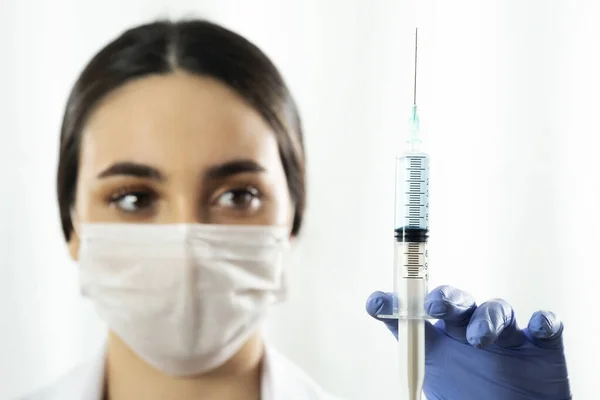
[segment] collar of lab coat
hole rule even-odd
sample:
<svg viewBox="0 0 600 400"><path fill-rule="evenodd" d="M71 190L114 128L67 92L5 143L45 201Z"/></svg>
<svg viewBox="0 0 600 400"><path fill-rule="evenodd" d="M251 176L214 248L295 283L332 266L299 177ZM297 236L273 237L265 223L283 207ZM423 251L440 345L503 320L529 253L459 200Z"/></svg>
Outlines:
<svg viewBox="0 0 600 400"><path fill-rule="evenodd" d="M335 400L314 382L299 368L270 346L265 346L265 359L261 387L261 400ZM81 364L54 384L34 395L22 400L102 400L103 394L105 366L105 348L88 362Z"/></svg>

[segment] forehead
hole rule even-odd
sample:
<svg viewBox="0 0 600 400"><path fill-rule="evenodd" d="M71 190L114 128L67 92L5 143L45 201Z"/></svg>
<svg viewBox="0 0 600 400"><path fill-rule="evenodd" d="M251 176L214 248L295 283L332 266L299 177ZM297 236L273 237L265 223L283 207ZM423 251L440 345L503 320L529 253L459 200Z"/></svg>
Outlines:
<svg viewBox="0 0 600 400"><path fill-rule="evenodd" d="M81 152L82 164L93 165L95 169L101 169L115 162L130 161L154 165L167 171L181 169L194 170L233 159L249 158L266 165L278 161L277 143L273 132L257 111L252 108L230 88L213 79L178 72L173 74L148 76L128 83L108 95L93 112L84 129Z"/></svg>

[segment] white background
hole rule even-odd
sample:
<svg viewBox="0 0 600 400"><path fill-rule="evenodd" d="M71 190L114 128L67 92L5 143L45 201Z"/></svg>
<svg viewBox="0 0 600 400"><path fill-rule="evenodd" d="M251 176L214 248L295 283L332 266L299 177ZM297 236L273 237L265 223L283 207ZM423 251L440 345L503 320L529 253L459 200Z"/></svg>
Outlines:
<svg viewBox="0 0 600 400"><path fill-rule="evenodd" d="M415 22L414 2L391 0L206 1L164 0L106 0L99 2L72 0L3 0L0 4L0 228L0 399L8 399L47 383L96 349L102 327L78 295L76 267L70 262L60 233L55 195L55 173L59 125L69 88L90 56L125 28L158 17L205 16L236 30L261 46L282 70L298 100L305 122L309 163L310 201L305 234L291 266L293 290L291 302L277 309L267 330L280 349L329 390L350 400L391 399L397 389L395 341L385 328L364 313L364 301L373 290L391 289L394 161L410 113L413 29ZM596 399L600 346L597 340L600 324L597 315L600 224L599 138L600 130L600 11L597 0L431 1L419 2L421 35L419 101L431 159L431 287L448 283L471 291L479 301L501 296L514 305L523 326L533 311L540 308L555 310L566 323L565 337L574 398Z"/></svg>

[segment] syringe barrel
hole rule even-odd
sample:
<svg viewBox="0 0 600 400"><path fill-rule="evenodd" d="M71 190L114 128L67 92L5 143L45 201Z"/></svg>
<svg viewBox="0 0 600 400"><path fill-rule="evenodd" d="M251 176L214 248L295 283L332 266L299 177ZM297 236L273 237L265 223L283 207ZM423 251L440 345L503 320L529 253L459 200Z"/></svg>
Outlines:
<svg viewBox="0 0 600 400"><path fill-rule="evenodd" d="M406 153L396 159L395 234L395 267L394 290L396 301L393 314L402 319L414 319L427 318L424 308L424 301L428 291L428 253L427 244L429 232L429 156L421 152L416 153Z"/></svg>

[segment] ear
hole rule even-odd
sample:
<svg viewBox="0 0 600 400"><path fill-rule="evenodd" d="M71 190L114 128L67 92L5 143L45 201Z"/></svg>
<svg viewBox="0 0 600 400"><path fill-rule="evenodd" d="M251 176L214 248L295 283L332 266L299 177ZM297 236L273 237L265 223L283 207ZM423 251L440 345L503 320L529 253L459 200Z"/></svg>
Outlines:
<svg viewBox="0 0 600 400"><path fill-rule="evenodd" d="M75 230L73 230L71 234L71 236L68 242L68 249L71 257L73 261L78 261L79 250L80 244L80 240Z"/></svg>
<svg viewBox="0 0 600 400"><path fill-rule="evenodd" d="M79 228L79 223L74 212L72 212L71 215L72 229L69 241L68 242L68 249L71 257L73 261L78 261L79 252L80 244L80 239L78 234Z"/></svg>

